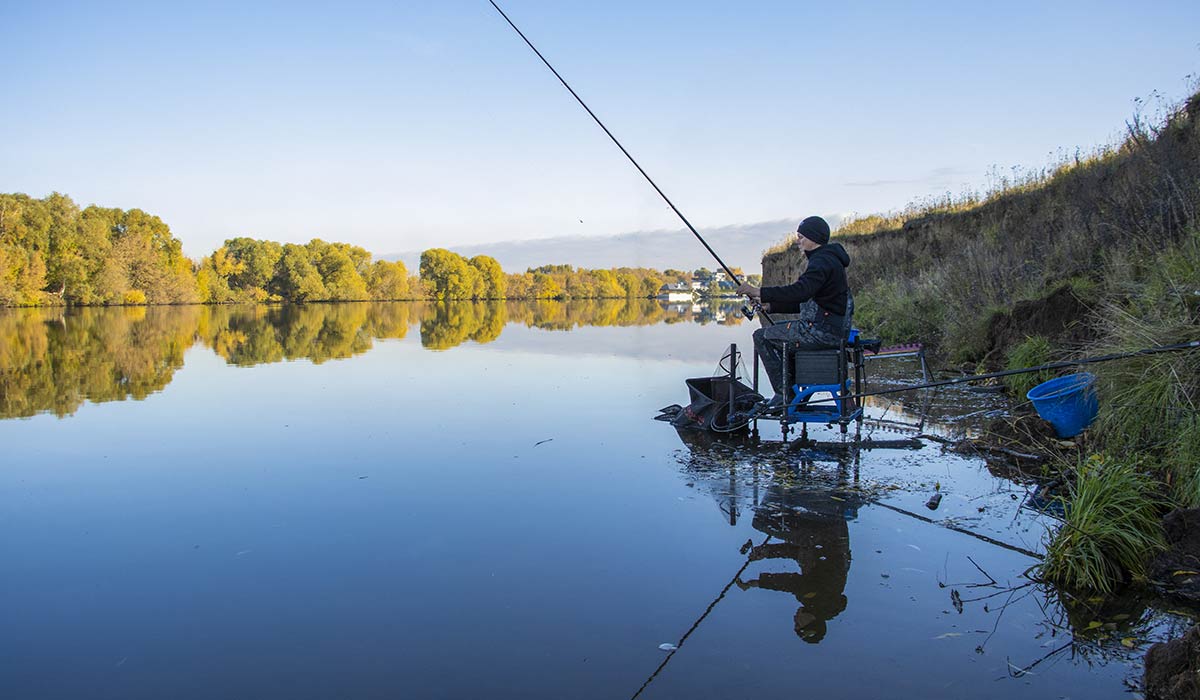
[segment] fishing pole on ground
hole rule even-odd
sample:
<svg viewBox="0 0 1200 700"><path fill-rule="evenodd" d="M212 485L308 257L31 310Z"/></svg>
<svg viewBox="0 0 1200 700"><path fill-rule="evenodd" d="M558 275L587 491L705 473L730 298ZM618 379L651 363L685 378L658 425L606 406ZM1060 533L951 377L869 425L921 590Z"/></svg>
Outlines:
<svg viewBox="0 0 1200 700"><path fill-rule="evenodd" d="M538 57L612 141L660 196L731 279L739 282L743 281L725 263L695 228L608 128L518 27L499 6L494 0L488 0L492 6ZM775 325L768 313L762 308L760 303L751 299L749 306L742 306L743 315L752 320L756 312L770 325Z"/></svg>
<svg viewBox="0 0 1200 700"><path fill-rule="evenodd" d="M1027 367L913 385L906 385L873 391L850 394L822 400L822 402L835 401L857 401L868 397L921 390L974 382L1022 374L1052 370L1151 355L1200 349L1200 339L1187 342L1141 349L1134 351L1062 361ZM731 419L727 425L720 428L713 428L718 432L732 432L742 429L755 420L777 418L778 412L754 414L750 412L739 415L737 422Z"/></svg>
<svg viewBox="0 0 1200 700"><path fill-rule="evenodd" d="M915 385L909 385L839 397L839 400L859 399L867 397L967 383L1022 374L1058 369L1163 353L1200 349L1200 339L1182 343L1141 349L1136 351L1125 352L1050 363L1029 367L1006 370Z"/></svg>

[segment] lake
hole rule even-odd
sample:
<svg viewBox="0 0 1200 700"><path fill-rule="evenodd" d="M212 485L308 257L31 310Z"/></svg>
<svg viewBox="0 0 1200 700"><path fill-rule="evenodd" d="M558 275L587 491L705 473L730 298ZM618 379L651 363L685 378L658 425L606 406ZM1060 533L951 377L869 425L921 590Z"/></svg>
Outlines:
<svg viewBox="0 0 1200 700"><path fill-rule="evenodd" d="M685 378L711 375L730 342L749 350L753 327L729 308L608 300L573 302L0 310L0 558L0 696L7 698L681 698L778 697L998 698L1125 697L1147 644L1189 624L1139 601L1076 601L1024 578L1052 520L1025 506L1033 485L934 443L862 449L833 429L813 429L822 446L805 450L780 444L778 427L762 422L763 444L683 434L651 417L664 405L686 402ZM879 444L960 430L997 400L962 390L872 402L861 435ZM870 371L883 381L920 379L912 360L880 360ZM944 495L936 512L923 505L937 491Z"/></svg>

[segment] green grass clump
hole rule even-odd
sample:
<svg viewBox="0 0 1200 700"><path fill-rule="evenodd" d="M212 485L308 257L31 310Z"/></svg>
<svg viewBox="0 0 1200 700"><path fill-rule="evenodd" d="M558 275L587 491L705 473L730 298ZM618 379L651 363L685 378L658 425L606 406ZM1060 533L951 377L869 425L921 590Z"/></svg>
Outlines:
<svg viewBox="0 0 1200 700"><path fill-rule="evenodd" d="M1109 594L1127 580L1144 578L1146 560L1164 546L1159 516L1160 504L1156 496L1152 479L1141 473L1134 463L1113 460L1100 455L1092 455L1081 465L1066 504L1066 521L1048 543L1046 557L1041 567L1041 577L1069 589Z"/></svg>
<svg viewBox="0 0 1200 700"><path fill-rule="evenodd" d="M1158 455L1171 467L1171 452L1177 450L1200 409L1200 351L1186 351L1132 358L1096 366L1102 401L1096 431L1102 438L1103 448L1112 453L1132 452ZM1129 272L1112 299L1100 308L1103 341L1094 349L1098 353L1132 351L1142 348L1180 343L1200 339L1200 250L1200 231L1193 230L1185 240L1143 260L1142 269Z"/></svg>
<svg viewBox="0 0 1200 700"><path fill-rule="evenodd" d="M1042 336L1032 336L1011 349L1007 354L1005 370L1012 370L1041 365L1051 362L1052 348L1048 339ZM1053 371L1044 370L1039 372L1012 375L1002 378L1006 386L1014 395L1023 398L1027 392L1035 386L1054 377Z"/></svg>
<svg viewBox="0 0 1200 700"><path fill-rule="evenodd" d="M1095 280L1083 275L1079 275L1066 280L1076 298L1089 305L1095 302L1103 291L1102 285Z"/></svg>
<svg viewBox="0 0 1200 700"><path fill-rule="evenodd" d="M989 332L998 317L1008 313L1008 308L1000 305L990 305L981 312L969 313L958 312L955 321L946 324L943 348L951 362L957 364L978 363L991 352Z"/></svg>
<svg viewBox="0 0 1200 700"><path fill-rule="evenodd" d="M1192 415L1179 427L1175 434L1173 443L1167 451L1164 460L1171 477L1171 494L1176 503L1182 507L1189 508L1200 507L1200 416Z"/></svg>
<svg viewBox="0 0 1200 700"><path fill-rule="evenodd" d="M860 329L886 339L887 344L911 342L923 342L935 345L940 339L941 320L945 310L946 300L934 285L923 279L909 281L898 281L876 286L855 294L855 322Z"/></svg>

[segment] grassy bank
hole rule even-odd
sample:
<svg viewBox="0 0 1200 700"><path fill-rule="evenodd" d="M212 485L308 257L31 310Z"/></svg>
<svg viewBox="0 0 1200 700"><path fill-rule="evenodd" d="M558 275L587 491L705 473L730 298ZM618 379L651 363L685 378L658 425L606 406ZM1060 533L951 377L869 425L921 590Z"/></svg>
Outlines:
<svg viewBox="0 0 1200 700"><path fill-rule="evenodd" d="M856 295L856 325L891 342L922 341L945 361L971 371L1022 367L1058 360L1200 339L1200 92L1152 122L1134 117L1123 141L1088 158L1071 158L1052 170L981 197L939 202L892 215L865 217L834 233L852 255L851 283ZM1158 516L1175 506L1200 506L1200 354L1187 352L1143 357L1093 366L1101 391L1101 412L1096 424L1078 441L1078 455L1061 464L1067 478L1068 517L1049 544L1043 576L1068 587L1102 592L1143 577L1146 560L1162 547ZM798 255L781 247L764 256L764 282L777 284L792 280L803 265ZM1048 375L1013 378L1007 388L1018 397Z"/></svg>
<svg viewBox="0 0 1200 700"><path fill-rule="evenodd" d="M1029 336L1042 335L1060 347L1077 349L1097 335L1085 327L1087 310L1113 295L1121 296L1125 267L1138 265L1184 239L1200 205L1200 96L1199 92L1156 124L1133 120L1123 143L1087 158L1073 158L1039 177L1026 179L984 197L931 203L896 215L869 217L849 224L833 234L852 253L851 283L856 292L857 324L894 342L921 341L953 360L1003 366L1006 352ZM765 284L789 282L802 266L801 256L790 250L773 250L763 258Z"/></svg>

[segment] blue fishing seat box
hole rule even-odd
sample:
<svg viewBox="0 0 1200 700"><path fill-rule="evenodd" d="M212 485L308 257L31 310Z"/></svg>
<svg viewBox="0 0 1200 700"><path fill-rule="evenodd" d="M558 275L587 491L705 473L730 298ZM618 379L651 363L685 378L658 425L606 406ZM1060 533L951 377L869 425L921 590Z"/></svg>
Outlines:
<svg viewBox="0 0 1200 700"><path fill-rule="evenodd" d="M795 349L790 352L791 361L785 363L792 376L784 379L795 395L789 401L786 416L788 421L804 423L815 422L832 424L849 422L860 416L861 410L853 399L845 398L852 394L849 367L852 351L843 346L835 348L805 349ZM827 398L816 395L828 393L832 396Z"/></svg>

